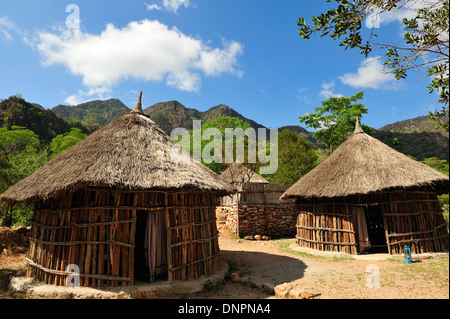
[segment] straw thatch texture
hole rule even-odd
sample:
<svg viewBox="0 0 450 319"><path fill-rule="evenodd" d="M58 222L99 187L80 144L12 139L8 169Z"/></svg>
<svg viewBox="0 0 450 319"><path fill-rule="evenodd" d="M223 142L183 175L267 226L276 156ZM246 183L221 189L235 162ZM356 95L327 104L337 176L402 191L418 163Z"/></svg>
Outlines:
<svg viewBox="0 0 450 319"><path fill-rule="evenodd" d="M311 198L328 197L342 197L357 194L366 194L377 191L398 188L427 187L438 192L448 191L449 177L423 164L411 159L405 155L393 149L362 131L359 122L353 135L336 149L327 159L303 177L283 194L281 198L285 199L295 197Z"/></svg>
<svg viewBox="0 0 450 319"><path fill-rule="evenodd" d="M270 184L266 179L249 168L242 164L235 162L230 166L220 175L222 179L230 183L241 183L248 184L246 183L265 184Z"/></svg>
<svg viewBox="0 0 450 319"><path fill-rule="evenodd" d="M0 196L0 201L9 203L24 202L34 202L39 199L49 198L59 191L77 187L79 185L96 185L138 190L163 189L167 190L176 189L194 189L204 191L213 191L223 195L232 192L233 188L212 171L200 163L194 161L185 153L177 152L181 161L173 161L172 157L175 143L149 118L141 113L137 109L97 131L70 149L44 165L33 174L14 185Z"/></svg>

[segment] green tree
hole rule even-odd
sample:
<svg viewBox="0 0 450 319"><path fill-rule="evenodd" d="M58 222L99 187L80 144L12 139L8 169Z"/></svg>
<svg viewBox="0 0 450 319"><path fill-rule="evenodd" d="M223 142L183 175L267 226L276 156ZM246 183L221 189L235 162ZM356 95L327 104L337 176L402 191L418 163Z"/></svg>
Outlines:
<svg viewBox="0 0 450 319"><path fill-rule="evenodd" d="M400 145L400 143L397 137L395 137L390 141L392 142L390 142L393 147L397 146L399 143Z"/></svg>
<svg viewBox="0 0 450 319"><path fill-rule="evenodd" d="M20 127L15 126L9 130L6 128L0 128L0 193L1 193L22 179L30 175L48 160L47 152L41 148L38 136L30 130ZM11 226L19 224L28 225L32 216L32 208L21 205L15 205L11 207L7 205L0 205L0 217L2 226Z"/></svg>
<svg viewBox="0 0 450 319"><path fill-rule="evenodd" d="M65 151L69 149L80 141L87 137L87 135L83 133L79 128L71 128L69 133L61 134L52 139L50 144L51 158L53 158L59 155Z"/></svg>
<svg viewBox="0 0 450 319"><path fill-rule="evenodd" d="M427 158L420 162L427 165L444 174L449 175L449 163L445 160L441 160L435 157L430 157L432 158Z"/></svg>
<svg viewBox="0 0 450 319"><path fill-rule="evenodd" d="M386 69L394 74L397 79L406 78L408 70L421 70L425 67L432 82L427 86L430 92L436 91L440 94L437 102L442 104L442 109L434 112L430 112L430 118L436 121L436 127L441 127L449 130L448 120L449 116L449 40L448 32L449 26L449 0L423 1L424 7L416 10L414 18L402 20L404 29L403 42L399 43L377 43L378 35L374 33L374 28L366 37L361 29L362 23L367 19L375 19L384 14L397 14L402 9L412 10L411 6L417 4L417 0L327 0L327 2L335 2L336 6L326 12L311 18L313 25L308 25L303 17L299 18L298 24L300 36L309 40L313 34L320 33L321 37L328 36L334 40L340 39L339 45L346 49L359 48L361 54L368 56L374 49L385 50L384 61Z"/></svg>
<svg viewBox="0 0 450 319"><path fill-rule="evenodd" d="M315 151L309 144L309 143L298 134L289 130L283 130L278 136L278 143L279 147L278 154L278 169L273 180L276 184L287 185L295 183L303 176L316 166L318 159L318 157Z"/></svg>
<svg viewBox="0 0 450 319"><path fill-rule="evenodd" d="M6 128L0 128L0 193L8 188L15 183L29 175L42 165L47 161L47 153L41 150L41 148L38 136L30 130L21 127L13 126L10 131Z"/></svg>
<svg viewBox="0 0 450 319"><path fill-rule="evenodd" d="M441 160L435 157L430 157L432 158L427 158L422 161L421 162L448 176L449 174L449 163L445 160ZM448 210L449 198L449 194L443 194L439 196L438 195L439 202L443 210L446 211L447 224L448 222ZM445 207L446 204L446 209Z"/></svg>
<svg viewBox="0 0 450 319"><path fill-rule="evenodd" d="M364 92L362 91L350 97L332 97L327 100L322 102L322 107L316 107L315 109L316 113L310 113L304 116L299 117L301 123L305 123L309 128L320 129L314 133L313 137L323 141L327 148L328 156L343 142L347 139L350 133L355 129L356 117L361 118L363 114L367 114L368 110L364 105L356 102L363 98ZM363 125L364 132L369 132L373 131L373 128Z"/></svg>
<svg viewBox="0 0 450 319"><path fill-rule="evenodd" d="M200 128L195 128L188 131L172 133L181 135L171 137L195 159L198 160L218 174L222 173L232 162L239 160L247 167L254 171L259 168L259 164L254 153L249 153L249 148L257 150L257 135L250 139L248 135L253 132L249 123L237 118L225 116L220 116L215 119L205 121ZM231 148L228 151L227 146ZM238 157L242 154L242 158Z"/></svg>

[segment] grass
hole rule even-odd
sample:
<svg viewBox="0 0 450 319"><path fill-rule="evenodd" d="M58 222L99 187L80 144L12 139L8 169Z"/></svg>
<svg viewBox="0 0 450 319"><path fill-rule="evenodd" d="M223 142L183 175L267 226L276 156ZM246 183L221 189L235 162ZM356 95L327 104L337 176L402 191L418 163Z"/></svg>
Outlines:
<svg viewBox="0 0 450 319"><path fill-rule="evenodd" d="M204 285L203 290L205 292L209 292L214 291L216 292L224 288L225 284L226 283L222 280L217 280L211 281L213 280L207 280Z"/></svg>
<svg viewBox="0 0 450 319"><path fill-rule="evenodd" d="M10 282L12 277L17 276L18 272L23 270L23 268L16 269L8 268L0 268L0 299L19 299L30 298L30 297L23 293L12 291L9 287Z"/></svg>
<svg viewBox="0 0 450 319"><path fill-rule="evenodd" d="M321 259L333 262L338 262L348 260L354 260L354 258L350 257L330 257L317 255L299 251L288 248L291 244L287 242L280 241L278 242L273 242L278 246L281 251L297 255L304 257L311 258Z"/></svg>

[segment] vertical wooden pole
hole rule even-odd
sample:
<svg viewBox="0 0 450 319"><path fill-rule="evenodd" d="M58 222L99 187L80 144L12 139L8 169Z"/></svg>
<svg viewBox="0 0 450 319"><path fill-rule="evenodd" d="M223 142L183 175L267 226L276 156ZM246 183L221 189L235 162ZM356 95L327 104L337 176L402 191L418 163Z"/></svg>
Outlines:
<svg viewBox="0 0 450 319"><path fill-rule="evenodd" d="M264 211L266 231L266 235L268 236L272 235L270 233L268 220L267 211L267 197L266 186L265 184L263 185L264 189Z"/></svg>
<svg viewBox="0 0 450 319"><path fill-rule="evenodd" d="M168 193L164 193L165 211L166 218L167 236L167 254L168 274L168 280L171 281L173 280L172 267L172 252L171 245L172 241L171 238L171 231L170 214L169 210Z"/></svg>

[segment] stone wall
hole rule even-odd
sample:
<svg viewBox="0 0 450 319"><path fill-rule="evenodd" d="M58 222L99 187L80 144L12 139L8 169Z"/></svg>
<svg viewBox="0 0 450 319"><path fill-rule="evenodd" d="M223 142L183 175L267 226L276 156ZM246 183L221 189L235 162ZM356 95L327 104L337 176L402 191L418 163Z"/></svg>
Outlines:
<svg viewBox="0 0 450 319"><path fill-rule="evenodd" d="M222 211L226 213L226 223L229 228L240 237L253 236L257 235L275 237L275 238L284 237L295 237L296 231L296 219L297 215L294 203L266 204L246 204L238 203L226 207L222 207Z"/></svg>
<svg viewBox="0 0 450 319"><path fill-rule="evenodd" d="M8 227L0 227L0 255L3 254L7 255L10 252L25 252L28 248L30 233L30 227L20 226L10 228Z"/></svg>

